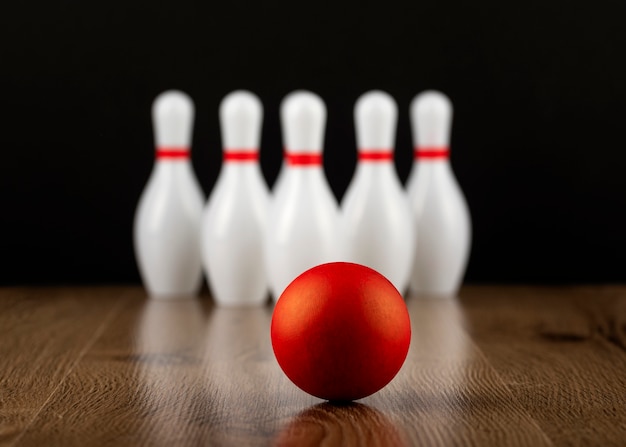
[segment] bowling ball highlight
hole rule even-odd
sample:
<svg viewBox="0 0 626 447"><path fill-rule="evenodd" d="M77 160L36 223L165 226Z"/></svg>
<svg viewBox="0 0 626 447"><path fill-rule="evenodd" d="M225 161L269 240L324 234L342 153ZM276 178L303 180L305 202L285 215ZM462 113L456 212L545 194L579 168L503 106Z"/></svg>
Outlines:
<svg viewBox="0 0 626 447"><path fill-rule="evenodd" d="M271 339L276 359L284 372L294 384L311 395L332 401L349 401L359 399L377 392L390 382L400 369L407 356L411 336L410 319L404 300L396 288L383 275L365 266L351 263L336 262L317 266L303 273L290 283L278 300L273 313L271 325Z"/></svg>

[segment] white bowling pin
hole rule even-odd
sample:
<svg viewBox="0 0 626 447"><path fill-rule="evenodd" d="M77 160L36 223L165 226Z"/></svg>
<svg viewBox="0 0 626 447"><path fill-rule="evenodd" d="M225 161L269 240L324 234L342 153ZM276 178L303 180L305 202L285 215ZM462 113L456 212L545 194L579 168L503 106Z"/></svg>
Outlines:
<svg viewBox="0 0 626 447"><path fill-rule="evenodd" d="M268 287L264 265L263 247L269 201L269 192L259 165L259 151L263 113L262 104L256 95L246 91L235 91L225 97L221 103L219 113L221 126L224 161L217 181L204 212L202 227L202 257L205 270L214 299L219 305L258 305L263 303L268 295Z"/></svg>
<svg viewBox="0 0 626 447"><path fill-rule="evenodd" d="M410 287L413 293L446 296L451 296L457 293L463 278L469 255L471 240L471 219L465 199L452 171L449 160L449 144L452 115L452 106L450 100L440 92L426 91L415 97L410 106L410 111L415 150L415 160L407 183L407 187L412 208L414 227L416 231L417 247Z"/></svg>
<svg viewBox="0 0 626 447"><path fill-rule="evenodd" d="M304 91L297 91L288 95L281 104L281 118L285 151L285 172L271 202L265 248L266 264L272 295L276 301L287 285L301 273L316 265L336 260L339 255L338 244L341 239L338 233L338 206L325 177L322 164L322 151L326 118L326 108L321 98L313 93Z"/></svg>
<svg viewBox="0 0 626 447"><path fill-rule="evenodd" d="M342 203L341 221L344 238L344 256L347 261L365 265L376 270L388 278L401 293L407 291L413 263L414 247L414 233L411 213L407 196L398 178L393 160L397 119L397 105L391 96L381 91L371 91L362 95L355 104L354 114L358 152L358 161L355 174L347 190Z"/></svg>
<svg viewBox="0 0 626 447"><path fill-rule="evenodd" d="M189 96L179 91L166 91L154 100L152 111L155 135L156 157L154 168L139 201L134 222L134 241L136 257L143 282L150 295L156 297L178 297L196 295L201 285L202 273L199 242L200 238L200 224L204 198L190 162L190 150L195 106Z"/></svg>

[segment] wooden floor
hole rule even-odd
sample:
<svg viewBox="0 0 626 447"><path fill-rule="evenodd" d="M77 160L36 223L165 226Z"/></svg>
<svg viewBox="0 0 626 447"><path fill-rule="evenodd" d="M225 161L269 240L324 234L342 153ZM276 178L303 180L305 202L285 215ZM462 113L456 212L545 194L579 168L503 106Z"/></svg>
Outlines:
<svg viewBox="0 0 626 447"><path fill-rule="evenodd" d="M626 446L626 287L551 288L474 286L464 288L456 301L412 296L407 299L412 321L413 337L408 359L397 377L379 393L351 405L333 407L298 390L279 369L272 352L269 331L272 308L234 309L215 308L207 296L197 300L163 302L147 300L141 288L28 288L0 289L0 445L35 446L141 445L158 446L209 445L256 446L361 445L402 446L429 445Z"/></svg>

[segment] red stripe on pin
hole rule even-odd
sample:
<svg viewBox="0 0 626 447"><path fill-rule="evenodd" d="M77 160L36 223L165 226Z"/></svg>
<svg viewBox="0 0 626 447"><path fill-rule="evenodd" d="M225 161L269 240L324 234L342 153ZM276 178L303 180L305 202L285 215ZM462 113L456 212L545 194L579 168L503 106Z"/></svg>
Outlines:
<svg viewBox="0 0 626 447"><path fill-rule="evenodd" d="M188 159L190 155L189 148L187 147L159 147L156 151L156 159Z"/></svg>
<svg viewBox="0 0 626 447"><path fill-rule="evenodd" d="M254 150L237 150L229 149L224 151L223 156L223 160L227 162L235 162L258 161L259 159L259 155L258 151Z"/></svg>
<svg viewBox="0 0 626 447"><path fill-rule="evenodd" d="M296 166L318 166L322 165L322 154L318 153L290 153L285 150L284 155L285 159L289 165Z"/></svg>
<svg viewBox="0 0 626 447"><path fill-rule="evenodd" d="M363 161L370 161L374 162L387 161L393 161L393 152L388 150L383 151L376 151L358 152L358 160Z"/></svg>
<svg viewBox="0 0 626 447"><path fill-rule="evenodd" d="M414 157L418 159L449 159L449 147L417 147L414 152Z"/></svg>

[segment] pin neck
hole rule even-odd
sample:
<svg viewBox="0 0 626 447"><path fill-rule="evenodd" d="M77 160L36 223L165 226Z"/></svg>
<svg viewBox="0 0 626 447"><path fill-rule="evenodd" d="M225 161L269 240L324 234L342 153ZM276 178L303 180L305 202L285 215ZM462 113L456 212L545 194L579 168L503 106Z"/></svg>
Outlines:
<svg viewBox="0 0 626 447"><path fill-rule="evenodd" d="M358 151L358 160L366 162L389 162L394 160L393 151L389 149L382 150L376 150Z"/></svg>
<svg viewBox="0 0 626 447"><path fill-rule="evenodd" d="M244 162L257 162L259 159L259 154L258 150L254 149L229 149L224 149L223 156L223 162L233 162L237 163Z"/></svg>
<svg viewBox="0 0 626 447"><path fill-rule="evenodd" d="M420 160L448 160L450 152L447 146L434 147L428 146L417 146L414 151L414 158Z"/></svg>
<svg viewBox="0 0 626 447"><path fill-rule="evenodd" d="M323 158L321 153L293 153L286 150L284 152L284 158L286 162L290 166L305 166L316 167L322 166Z"/></svg>
<svg viewBox="0 0 626 447"><path fill-rule="evenodd" d="M181 146L179 147L157 147L156 151L155 156L157 160L188 160L190 157L190 152L189 147Z"/></svg>

